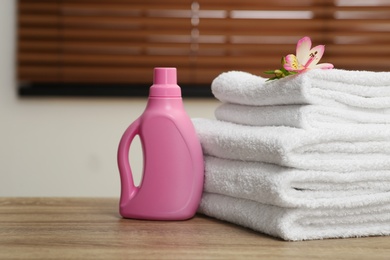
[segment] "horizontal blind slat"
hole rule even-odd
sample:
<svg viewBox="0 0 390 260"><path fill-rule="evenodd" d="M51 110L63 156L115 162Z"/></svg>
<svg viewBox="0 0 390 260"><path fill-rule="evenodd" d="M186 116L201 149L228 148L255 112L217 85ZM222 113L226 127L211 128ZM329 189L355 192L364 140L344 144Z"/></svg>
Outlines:
<svg viewBox="0 0 390 260"><path fill-rule="evenodd" d="M39 15L46 14L59 14L60 8L60 2L58 1L53 1L49 0L45 1L39 0L34 1L24 0L19 0L18 3L18 7L19 13L20 15L29 14L41 14Z"/></svg>

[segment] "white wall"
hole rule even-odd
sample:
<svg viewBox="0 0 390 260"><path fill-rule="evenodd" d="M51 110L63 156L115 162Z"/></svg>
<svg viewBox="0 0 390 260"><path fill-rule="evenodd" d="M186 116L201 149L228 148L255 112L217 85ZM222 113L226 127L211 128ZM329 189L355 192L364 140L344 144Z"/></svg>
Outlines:
<svg viewBox="0 0 390 260"><path fill-rule="evenodd" d="M21 98L17 96L15 77L15 0L1 0L0 5L0 135L0 196L71 196L118 197L120 192L120 181L116 163L116 153L118 142L125 128L141 114L146 104L146 98L118 98ZM192 117L204 117L213 118L213 112L218 103L215 99L185 99L184 103L188 114ZM132 146L132 154L135 159L131 161L136 173L140 172L142 161L141 151L139 146Z"/></svg>

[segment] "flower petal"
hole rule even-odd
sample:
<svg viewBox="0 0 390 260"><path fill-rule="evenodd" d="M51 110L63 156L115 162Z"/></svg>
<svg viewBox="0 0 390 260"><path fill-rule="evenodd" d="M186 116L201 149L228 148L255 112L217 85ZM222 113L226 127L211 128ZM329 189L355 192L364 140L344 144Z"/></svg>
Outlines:
<svg viewBox="0 0 390 260"><path fill-rule="evenodd" d="M310 50L312 43L310 38L306 36L299 40L296 47L296 56L298 60L301 64L306 64L309 58L310 58L309 53L310 55Z"/></svg>
<svg viewBox="0 0 390 260"><path fill-rule="evenodd" d="M325 69L333 69L334 67L334 65L330 63L322 63L315 65L314 68Z"/></svg>
<svg viewBox="0 0 390 260"><path fill-rule="evenodd" d="M311 49L309 53L309 57L308 61L310 61L310 63L306 64L304 64L305 67L312 68L319 62L323 55L325 48L325 46L323 45L318 45Z"/></svg>
<svg viewBox="0 0 390 260"><path fill-rule="evenodd" d="M304 69L305 69L298 61L296 56L292 54L288 54L284 59L285 63L284 62L283 67L288 71L300 71Z"/></svg>

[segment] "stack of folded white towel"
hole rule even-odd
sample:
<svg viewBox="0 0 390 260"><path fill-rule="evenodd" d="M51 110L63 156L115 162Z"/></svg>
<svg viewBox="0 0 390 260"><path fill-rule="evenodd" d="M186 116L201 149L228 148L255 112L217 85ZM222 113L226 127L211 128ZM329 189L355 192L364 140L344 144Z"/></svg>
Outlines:
<svg viewBox="0 0 390 260"><path fill-rule="evenodd" d="M204 119L192 119L202 145L205 161L205 185L199 212L220 219L287 240L304 240L343 237L353 237L379 235L390 235L390 72L377 72L315 69L296 75L268 82L263 78L248 73L236 71L222 73L212 83L213 95L223 103L215 111L216 120Z"/></svg>

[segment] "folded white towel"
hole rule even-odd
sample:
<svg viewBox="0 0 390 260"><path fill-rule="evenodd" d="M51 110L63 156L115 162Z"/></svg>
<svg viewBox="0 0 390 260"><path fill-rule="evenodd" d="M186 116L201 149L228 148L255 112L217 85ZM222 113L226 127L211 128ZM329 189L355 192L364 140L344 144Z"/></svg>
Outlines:
<svg viewBox="0 0 390 260"><path fill-rule="evenodd" d="M256 201L261 203L285 207L317 208L324 207L340 208L382 204L386 203L390 204L390 171L375 171L342 173L304 170L298 170L265 163L238 161L205 156L205 178L204 191L206 192L219 194Z"/></svg>
<svg viewBox="0 0 390 260"><path fill-rule="evenodd" d="M380 235L390 235L390 204L351 208L341 210L332 208L324 209L313 209L285 208L258 203L253 201L216 194L207 193L203 193L201 203L198 211L203 214L239 225L286 240L296 241L329 238L339 238L356 237Z"/></svg>
<svg viewBox="0 0 390 260"><path fill-rule="evenodd" d="M367 111L351 108L339 108L314 105L293 105L271 106L251 106L228 103L222 103L215 111L215 117L220 120L232 122L240 124L258 126L287 126L307 129L314 128L338 128L368 126L375 126L382 125L382 127L389 127L390 121L390 114L386 113Z"/></svg>
<svg viewBox="0 0 390 260"><path fill-rule="evenodd" d="M234 159L248 161L257 161L304 169L334 171L346 172L351 171L378 170L390 170L390 129L365 128L349 129L307 130L288 127L261 127L247 126L215 120L214 119L192 119L200 140L204 154L227 159Z"/></svg>
<svg viewBox="0 0 390 260"><path fill-rule="evenodd" d="M334 69L328 70L314 69L297 75L289 76L285 78L266 82L267 79L249 73L238 71L232 71L223 73L216 77L212 83L212 91L215 97L221 101L240 104L260 106L267 105L294 104L314 104L328 106L353 107L375 109L390 109L390 72L351 71Z"/></svg>

